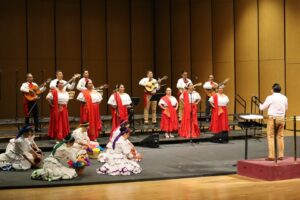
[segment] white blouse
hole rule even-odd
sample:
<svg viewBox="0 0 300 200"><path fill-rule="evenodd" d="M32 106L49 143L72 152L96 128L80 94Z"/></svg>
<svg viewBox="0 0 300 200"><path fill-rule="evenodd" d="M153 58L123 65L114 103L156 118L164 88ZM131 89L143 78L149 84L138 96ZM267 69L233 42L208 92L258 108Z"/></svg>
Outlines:
<svg viewBox="0 0 300 200"><path fill-rule="evenodd" d="M76 143L86 144L86 145L90 143L90 140L88 136L87 132L83 132L82 133L81 128L77 128L79 129L75 129L72 134L72 135L74 138Z"/></svg>
<svg viewBox="0 0 300 200"><path fill-rule="evenodd" d="M178 103L177 99L174 97L173 96L169 97L169 98L173 107L177 107L176 106ZM164 98L161 98L158 104L164 107L168 107L167 103L162 99Z"/></svg>
<svg viewBox="0 0 300 200"><path fill-rule="evenodd" d="M180 78L177 83L177 87L178 89L182 89L186 88L188 84L192 83L192 81L191 80L187 78L187 82L185 82L183 78Z"/></svg>
<svg viewBox="0 0 300 200"><path fill-rule="evenodd" d="M122 101L122 104L125 105L130 105L132 102L130 96L126 93L124 93L120 94L119 92L120 97ZM117 104L115 99L114 94L112 94L109 99L108 102L109 105L116 106Z"/></svg>
<svg viewBox="0 0 300 200"><path fill-rule="evenodd" d="M58 91L57 94L58 92L58 104L63 105L67 104L69 100L69 96L68 92L64 91L66 92L62 92ZM46 98L52 100L53 100L53 96L51 92L49 92Z"/></svg>
<svg viewBox="0 0 300 200"><path fill-rule="evenodd" d="M99 103L101 102L103 98L101 94L98 92L91 92L90 95L91 95L92 103ZM78 94L77 99L78 100L82 102L86 102L85 98L82 92Z"/></svg>
<svg viewBox="0 0 300 200"><path fill-rule="evenodd" d="M73 90L75 86L75 82L70 83L72 84L66 83L68 82L64 80L60 80L64 83L62 84L66 84L66 87L65 85L64 90L66 90L66 88L70 90ZM58 79L55 79L50 82L50 87L49 85L50 89L53 89L58 88L56 86Z"/></svg>
<svg viewBox="0 0 300 200"><path fill-rule="evenodd" d="M76 158L78 154L78 149L76 149L72 147L68 147L66 146L68 145L64 144L58 148L55 153L55 155L50 154L52 155L50 156L52 156L58 160L60 163L63 160L72 160L74 162L78 159Z"/></svg>
<svg viewBox="0 0 300 200"><path fill-rule="evenodd" d="M221 95L217 93L218 97L218 106L227 106L227 105L229 102L229 98L224 94ZM212 95L209 99L209 102L214 103L214 100Z"/></svg>
<svg viewBox="0 0 300 200"><path fill-rule="evenodd" d="M201 97L199 93L195 91L193 91L191 95L189 92L189 103L194 103L202 99L201 98ZM183 94L181 94L180 97L180 99L184 100L183 99Z"/></svg>

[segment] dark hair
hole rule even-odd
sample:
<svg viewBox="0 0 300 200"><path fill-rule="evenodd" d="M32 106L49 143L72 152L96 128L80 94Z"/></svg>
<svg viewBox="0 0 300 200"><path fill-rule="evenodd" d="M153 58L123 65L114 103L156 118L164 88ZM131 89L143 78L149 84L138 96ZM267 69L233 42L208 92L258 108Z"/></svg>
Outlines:
<svg viewBox="0 0 300 200"><path fill-rule="evenodd" d="M88 79L85 84L86 89L88 85L88 84L90 81Z"/></svg>
<svg viewBox="0 0 300 200"><path fill-rule="evenodd" d="M280 93L281 91L281 87L278 83L274 83L272 87L274 93Z"/></svg>
<svg viewBox="0 0 300 200"><path fill-rule="evenodd" d="M65 143L74 143L75 141L75 139L71 134L70 132L64 139Z"/></svg>
<svg viewBox="0 0 300 200"><path fill-rule="evenodd" d="M149 70L146 72L147 76L150 72L153 73L152 70Z"/></svg>
<svg viewBox="0 0 300 200"><path fill-rule="evenodd" d="M60 80L58 80L56 84L56 86L57 88L60 82Z"/></svg>
<svg viewBox="0 0 300 200"><path fill-rule="evenodd" d="M125 88L124 84L120 83L121 84L117 84L116 87L117 89L121 89L119 88L123 85Z"/></svg>
<svg viewBox="0 0 300 200"><path fill-rule="evenodd" d="M60 72L62 72L62 70L56 70L56 74Z"/></svg>
<svg viewBox="0 0 300 200"><path fill-rule="evenodd" d="M184 69L181 73L181 74L185 73L189 73L185 70Z"/></svg>

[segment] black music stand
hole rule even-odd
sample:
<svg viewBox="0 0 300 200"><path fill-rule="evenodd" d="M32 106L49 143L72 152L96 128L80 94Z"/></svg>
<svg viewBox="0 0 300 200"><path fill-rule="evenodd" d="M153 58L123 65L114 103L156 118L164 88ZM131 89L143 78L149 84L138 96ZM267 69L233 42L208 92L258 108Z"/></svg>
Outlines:
<svg viewBox="0 0 300 200"><path fill-rule="evenodd" d="M130 110L130 113L131 117L129 117L130 127L132 128L132 132L135 133L135 121L134 116L135 114L134 107L138 105L140 101L140 98L138 97L131 97L132 104L130 105L132 106Z"/></svg>

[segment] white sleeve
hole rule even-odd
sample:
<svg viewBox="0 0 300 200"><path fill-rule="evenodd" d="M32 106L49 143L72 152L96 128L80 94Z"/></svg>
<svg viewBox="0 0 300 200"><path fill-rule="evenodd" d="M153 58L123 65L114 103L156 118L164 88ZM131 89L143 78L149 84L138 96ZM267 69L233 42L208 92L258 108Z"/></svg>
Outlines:
<svg viewBox="0 0 300 200"><path fill-rule="evenodd" d="M48 86L52 89L55 89L56 88L57 80L55 79L50 82L50 86Z"/></svg>
<svg viewBox="0 0 300 200"><path fill-rule="evenodd" d="M82 92L80 92L77 97L77 100L83 102L85 102L85 100L84 96Z"/></svg>
<svg viewBox="0 0 300 200"><path fill-rule="evenodd" d="M133 158L133 154L132 156L131 151L132 147L125 141L121 144L123 154L124 154L129 158Z"/></svg>
<svg viewBox="0 0 300 200"><path fill-rule="evenodd" d="M29 91L28 83L23 83L20 88L20 91L23 92L28 93Z"/></svg>
<svg viewBox="0 0 300 200"><path fill-rule="evenodd" d="M145 86L147 82L146 79L147 78L142 78L139 83L140 86Z"/></svg>
<svg viewBox="0 0 300 200"><path fill-rule="evenodd" d="M177 86L175 86L179 89L184 89L183 85L182 87L181 79L180 78L177 82Z"/></svg>
<svg viewBox="0 0 300 200"><path fill-rule="evenodd" d="M43 86L44 87L40 88L40 91L43 92L48 88Z"/></svg>
<svg viewBox="0 0 300 200"><path fill-rule="evenodd" d="M288 99L286 98L285 106L285 110L289 109L288 108Z"/></svg>
<svg viewBox="0 0 300 200"><path fill-rule="evenodd" d="M196 96L198 100L201 100L201 97L199 93L197 91Z"/></svg>
<svg viewBox="0 0 300 200"><path fill-rule="evenodd" d="M213 96L211 96L208 101L211 103L215 103L214 102Z"/></svg>
<svg viewBox="0 0 300 200"><path fill-rule="evenodd" d="M212 89L212 87L209 82L205 82L203 86L204 89Z"/></svg>
<svg viewBox="0 0 300 200"><path fill-rule="evenodd" d="M86 89L84 82L84 79L81 78L78 82L76 89L80 91L84 90L85 89Z"/></svg>
<svg viewBox="0 0 300 200"><path fill-rule="evenodd" d="M116 106L116 104L117 106L116 101L114 97L114 94L112 94L109 98L108 103L109 105Z"/></svg>
<svg viewBox="0 0 300 200"><path fill-rule="evenodd" d="M163 106L167 105L166 104L165 101L161 98L159 101L158 105Z"/></svg>
<svg viewBox="0 0 300 200"><path fill-rule="evenodd" d="M124 96L125 100L124 98L125 101L124 102L125 105L130 105L132 102L130 96L126 93Z"/></svg>
<svg viewBox="0 0 300 200"><path fill-rule="evenodd" d="M67 88L70 90L73 90L75 87L75 82L72 82L72 84L67 84Z"/></svg>
<svg viewBox="0 0 300 200"><path fill-rule="evenodd" d="M260 104L259 107L260 110L264 110L269 107L271 103L270 96L268 96L263 104Z"/></svg>
<svg viewBox="0 0 300 200"><path fill-rule="evenodd" d="M49 92L46 97L46 99L48 99L53 100L53 96L51 92Z"/></svg>
<svg viewBox="0 0 300 200"><path fill-rule="evenodd" d="M102 95L100 94L102 93L97 92L98 98L98 102L101 102L103 99Z"/></svg>

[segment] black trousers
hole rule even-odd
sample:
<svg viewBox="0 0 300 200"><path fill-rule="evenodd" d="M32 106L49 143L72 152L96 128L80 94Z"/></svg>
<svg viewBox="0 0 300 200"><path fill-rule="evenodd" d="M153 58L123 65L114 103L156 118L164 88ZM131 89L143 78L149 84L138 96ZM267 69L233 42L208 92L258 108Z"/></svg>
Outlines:
<svg viewBox="0 0 300 200"><path fill-rule="evenodd" d="M28 111L28 113L31 109L33 105L34 107L33 109L28 117L27 115L25 118L25 124L28 125L30 124L29 119L30 119L30 115L31 115L32 115L34 119L34 123L35 129L36 131L39 127L39 117L38 106L36 103L35 107L34 105L36 101L27 101Z"/></svg>
<svg viewBox="0 0 300 200"><path fill-rule="evenodd" d="M209 119L210 121L211 115L211 104L209 102L209 98L211 97L207 96L206 97L206 105L205 114L207 122Z"/></svg>

